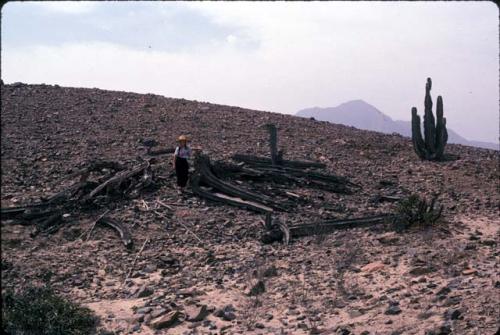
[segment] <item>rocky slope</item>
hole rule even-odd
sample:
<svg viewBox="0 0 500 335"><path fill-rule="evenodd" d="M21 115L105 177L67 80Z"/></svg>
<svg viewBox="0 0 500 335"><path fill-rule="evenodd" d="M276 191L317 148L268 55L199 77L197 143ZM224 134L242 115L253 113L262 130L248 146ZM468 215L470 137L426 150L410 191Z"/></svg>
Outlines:
<svg viewBox="0 0 500 335"><path fill-rule="evenodd" d="M279 128L279 144L288 159L315 160L326 163L328 172L345 176L363 187L352 195L337 194L295 186L287 189L305 200L293 213L282 213L279 218L288 223L305 222L313 218L341 218L388 212L394 209L394 203L373 201L377 195L405 196L414 193L429 197L435 194L444 206L445 221L436 227L397 233L389 226L347 230L320 237L303 238L286 245L278 244L264 245L259 241L263 217L249 211L213 204L189 195L180 196L174 188L169 155L159 158L164 161L164 186L137 199L110 204L111 214L126 224L132 232L136 247L130 251L125 249L112 230L97 225L88 240L85 234L103 211L97 210L69 218L71 222L55 234L30 238L30 228L2 219L2 288L47 282L59 292L91 307L101 316L101 328L117 333L258 334L493 334L498 328L500 280L498 274L499 244L499 152L448 144L447 151L460 157L453 162L422 162L417 158L408 139L303 118L152 95L41 85L2 85L1 129L2 207L25 204L52 194L74 182L69 177L79 166L95 158L125 161L147 156L143 141L154 138L163 146L173 146L178 135L185 132L193 138L193 146L199 146L214 159L226 158L235 152L268 155L267 133L261 126L271 121ZM163 216L158 200L173 208L173 216ZM126 279L135 261L130 278Z"/></svg>

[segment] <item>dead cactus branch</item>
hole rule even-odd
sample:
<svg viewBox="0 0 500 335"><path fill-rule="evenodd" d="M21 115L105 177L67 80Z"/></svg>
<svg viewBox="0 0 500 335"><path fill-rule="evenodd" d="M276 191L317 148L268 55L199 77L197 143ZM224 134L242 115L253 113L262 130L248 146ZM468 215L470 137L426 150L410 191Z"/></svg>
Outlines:
<svg viewBox="0 0 500 335"><path fill-rule="evenodd" d="M243 162L249 165L258 166L272 166L272 160L268 158L250 155L240 154L234 154L231 158L236 161ZM280 165L284 167L299 168L325 168L326 166L325 164L317 162L295 161L286 160L282 160Z"/></svg>
<svg viewBox="0 0 500 335"><path fill-rule="evenodd" d="M132 238L130 233L126 226L122 224L118 221L114 219L105 217L101 217L97 222L108 226L112 228L117 231L123 244L124 244L126 248L130 248L134 245L133 244Z"/></svg>
<svg viewBox="0 0 500 335"><path fill-rule="evenodd" d="M384 214L378 215L357 218L334 220L328 220L312 223L308 223L297 225L289 226L282 222L272 223L268 229L261 239L263 243L267 244L276 241L284 241L286 244L291 239L302 237L327 234L331 233L337 230L366 227L390 222L394 219L394 215L390 214ZM266 225L269 227L269 223Z"/></svg>

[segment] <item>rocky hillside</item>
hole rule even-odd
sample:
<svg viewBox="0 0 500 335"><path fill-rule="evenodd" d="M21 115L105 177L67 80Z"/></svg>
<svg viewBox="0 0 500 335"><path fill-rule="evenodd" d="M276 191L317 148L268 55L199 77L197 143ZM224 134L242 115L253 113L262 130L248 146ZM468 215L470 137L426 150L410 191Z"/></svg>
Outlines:
<svg viewBox="0 0 500 335"><path fill-rule="evenodd" d="M258 238L263 230L262 215L205 201L190 193L179 195L174 186L170 155L158 156L162 186L135 199L118 201L105 205L110 214L129 228L136 247L132 250L126 250L113 230L94 224L105 208L98 208L66 217L67 224L54 234L30 237L31 227L2 218L2 288L47 282L60 293L89 306L101 316L101 328L123 333L156 333L297 334L491 334L498 329L498 299L500 279L495 269L498 263L499 223L499 152L450 144L445 149L459 159L445 162L423 162L414 154L410 139L292 116L151 95L43 85L2 85L1 127L2 207L23 205L51 195L75 182L70 175L89 161L99 159L127 162L149 159L144 144L152 139L167 147L174 146L177 135L186 134L213 159L228 159L233 153L269 154L268 136L262 125L273 122L278 128L279 145L287 159L310 160L324 162L329 173L347 177L362 188L351 195L333 193L294 184L283 190L303 199L292 212L279 213L279 220L290 224L318 219L345 218L391 212L395 203L380 201L380 196L405 197L415 193L425 197L437 196L444 209L444 220L435 227L396 233L390 225L351 229L323 236L298 239L289 244L263 245ZM166 215L160 202L170 207L171 215Z"/></svg>

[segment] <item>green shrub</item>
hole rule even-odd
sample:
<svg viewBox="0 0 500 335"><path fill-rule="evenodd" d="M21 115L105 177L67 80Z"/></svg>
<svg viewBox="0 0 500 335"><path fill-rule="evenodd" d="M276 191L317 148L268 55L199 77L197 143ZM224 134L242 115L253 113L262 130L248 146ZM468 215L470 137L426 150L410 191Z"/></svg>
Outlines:
<svg viewBox="0 0 500 335"><path fill-rule="evenodd" d="M414 194L399 202L396 210L395 229L401 231L415 226L426 227L433 226L441 216L442 211L442 207L436 208L436 198L433 198L430 203Z"/></svg>
<svg viewBox="0 0 500 335"><path fill-rule="evenodd" d="M28 287L16 293L12 291L8 291L2 294L2 326L4 334L17 335L87 335L95 333L97 322L97 318L91 310L69 301L57 295L48 287Z"/></svg>

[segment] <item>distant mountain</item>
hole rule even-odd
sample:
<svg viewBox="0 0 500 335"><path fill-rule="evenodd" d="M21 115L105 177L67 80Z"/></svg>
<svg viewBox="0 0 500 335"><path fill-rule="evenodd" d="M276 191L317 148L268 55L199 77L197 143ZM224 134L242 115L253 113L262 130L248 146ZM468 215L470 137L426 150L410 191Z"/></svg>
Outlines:
<svg viewBox="0 0 500 335"><path fill-rule="evenodd" d="M334 107L321 108L317 107L309 108L298 111L295 115L305 117L313 117L317 120L346 125L355 127L361 129L376 131L384 133L398 133L407 137L411 137L411 122L407 121L393 120L376 108L362 100L353 100ZM490 149L499 150L499 145L494 143L475 141L469 141L451 129L448 129L449 138L447 142L465 145Z"/></svg>

